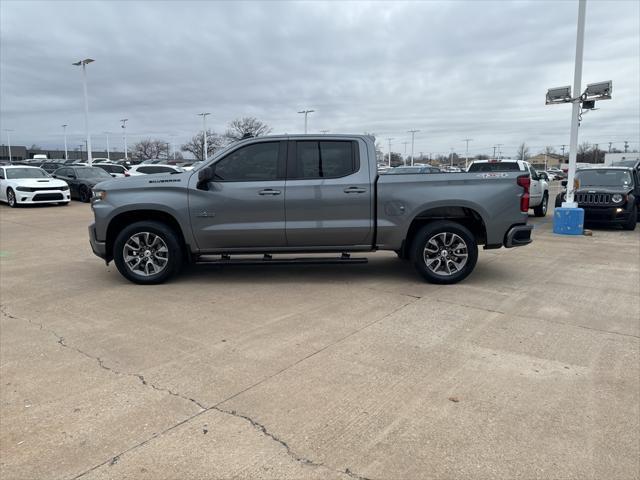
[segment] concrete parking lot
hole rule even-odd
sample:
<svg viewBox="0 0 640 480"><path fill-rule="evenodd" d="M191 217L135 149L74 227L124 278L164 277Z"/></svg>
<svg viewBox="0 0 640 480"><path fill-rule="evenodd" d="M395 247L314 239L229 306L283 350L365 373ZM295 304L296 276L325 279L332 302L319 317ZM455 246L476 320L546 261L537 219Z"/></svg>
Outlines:
<svg viewBox="0 0 640 480"><path fill-rule="evenodd" d="M90 252L86 228L92 216L88 205L73 202L70 206L15 209L0 205L1 347L0 477L4 479L209 478L329 479L514 478L632 479L640 477L640 231L595 230L592 237L562 237L551 234L552 214L535 220L534 243L526 248L481 252L476 271L459 286L437 286L423 283L411 266L388 253L369 254L370 264L346 266L192 267L169 284L149 287L133 286Z"/></svg>

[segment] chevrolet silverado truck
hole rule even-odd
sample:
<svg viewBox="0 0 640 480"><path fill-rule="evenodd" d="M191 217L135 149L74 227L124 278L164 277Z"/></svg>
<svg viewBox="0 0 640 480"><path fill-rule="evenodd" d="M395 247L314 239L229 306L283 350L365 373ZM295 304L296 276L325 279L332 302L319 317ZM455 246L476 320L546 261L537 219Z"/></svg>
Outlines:
<svg viewBox="0 0 640 480"><path fill-rule="evenodd" d="M232 144L191 172L149 175L105 181L95 186L91 206L96 220L88 227L92 251L108 263L113 260L121 274L132 282L143 284L161 283L177 273L184 262L221 264L342 263L366 262L367 258L351 258L354 252L395 251L401 259L410 261L428 282L451 285L467 277L476 265L479 244L486 249L522 246L530 243L532 226L528 225L530 175L528 171L378 175L374 137L365 135L288 135L251 138ZM317 253L340 255L328 258Z"/></svg>

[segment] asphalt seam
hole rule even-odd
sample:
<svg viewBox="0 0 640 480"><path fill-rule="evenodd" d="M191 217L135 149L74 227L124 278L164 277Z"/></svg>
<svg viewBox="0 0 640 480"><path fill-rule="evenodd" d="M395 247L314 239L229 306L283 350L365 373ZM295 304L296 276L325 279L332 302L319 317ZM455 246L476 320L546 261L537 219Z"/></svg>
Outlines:
<svg viewBox="0 0 640 480"><path fill-rule="evenodd" d="M383 321L407 306L416 302L420 297L410 296L413 300L403 304L376 320L370 322L333 342L298 360L290 365L238 392L212 406L208 407L196 400L165 388L161 388L147 381L142 374L122 372L106 366L101 358L66 344L63 337L53 330L40 323L27 318L18 317L7 312L5 306L0 306L0 311L9 318L21 321L25 321L53 335L61 347L71 349L96 362L99 367L114 374L124 376L132 376L138 379L143 386L148 386L157 391L164 392L192 403L198 406L200 410L195 414L158 433L154 433L151 437L129 448L73 477L72 480L76 480L107 464L111 466L117 464L124 455L147 444L153 440L196 418L204 413L212 410L244 420L251 424L255 429L285 448L287 455L299 463L310 466L325 468L358 480L373 480L347 468L339 470L296 454L287 443L268 430L266 426L247 416L239 413L234 410L225 410L218 407L227 402L273 378L331 347L336 345L367 328Z"/></svg>

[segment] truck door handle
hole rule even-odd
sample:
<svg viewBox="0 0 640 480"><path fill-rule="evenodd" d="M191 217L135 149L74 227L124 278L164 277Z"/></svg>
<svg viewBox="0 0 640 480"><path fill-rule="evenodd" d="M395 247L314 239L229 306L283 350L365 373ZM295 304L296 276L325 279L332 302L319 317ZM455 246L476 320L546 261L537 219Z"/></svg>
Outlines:
<svg viewBox="0 0 640 480"><path fill-rule="evenodd" d="M350 194L351 193L365 193L367 189L358 187L352 186L344 189L344 193Z"/></svg>
<svg viewBox="0 0 640 480"><path fill-rule="evenodd" d="M280 195L281 191L280 190L268 189L264 189L260 191L259 190L259 195Z"/></svg>

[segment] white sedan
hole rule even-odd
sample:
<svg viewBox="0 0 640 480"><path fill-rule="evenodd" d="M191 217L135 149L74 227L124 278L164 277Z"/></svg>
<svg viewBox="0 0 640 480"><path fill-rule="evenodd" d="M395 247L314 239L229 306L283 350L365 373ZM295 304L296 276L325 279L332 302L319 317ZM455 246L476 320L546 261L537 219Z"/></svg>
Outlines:
<svg viewBox="0 0 640 480"><path fill-rule="evenodd" d="M4 201L11 207L16 207L25 204L39 204L56 203L67 205L70 200L70 192L68 184L62 180L55 179L51 177L42 169L38 167L17 165L13 166L0 166L0 201Z"/></svg>

